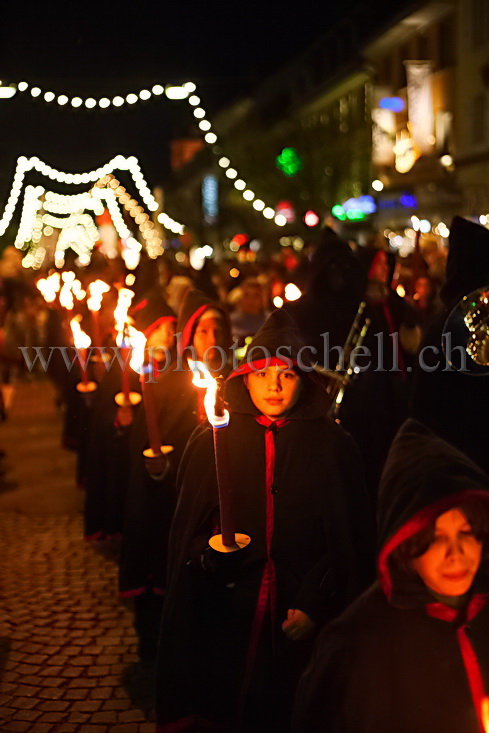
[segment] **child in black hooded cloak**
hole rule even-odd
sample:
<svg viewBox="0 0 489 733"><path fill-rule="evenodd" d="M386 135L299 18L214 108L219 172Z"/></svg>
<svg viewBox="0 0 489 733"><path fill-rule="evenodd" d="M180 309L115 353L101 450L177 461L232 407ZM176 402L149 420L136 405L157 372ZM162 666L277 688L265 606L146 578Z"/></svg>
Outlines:
<svg viewBox="0 0 489 733"><path fill-rule="evenodd" d="M251 545L230 559L237 567L227 567L228 557L218 556L206 546L209 539L218 530L219 514L212 432L207 424L194 433L182 461L178 479L180 494L170 538L169 586L163 616L157 679L157 731L241 730L246 731L287 731L294 683L305 665L315 627L338 614L369 580L371 529L364 482L356 448L344 431L326 417L328 402L323 386L315 378L292 320L284 311L275 311L257 334L248 351L248 360L228 377L227 394L231 415L227 438L237 531L251 535ZM281 382L258 395L255 379ZM290 380L298 386L293 395L282 380Z"/></svg>
<svg viewBox="0 0 489 733"><path fill-rule="evenodd" d="M487 602L489 587L489 479L475 464L420 423L408 419L394 440L386 464L379 491L379 580L340 617L323 630L310 663L298 686L294 731L298 733L482 733L482 700L489 692L489 609Z"/></svg>

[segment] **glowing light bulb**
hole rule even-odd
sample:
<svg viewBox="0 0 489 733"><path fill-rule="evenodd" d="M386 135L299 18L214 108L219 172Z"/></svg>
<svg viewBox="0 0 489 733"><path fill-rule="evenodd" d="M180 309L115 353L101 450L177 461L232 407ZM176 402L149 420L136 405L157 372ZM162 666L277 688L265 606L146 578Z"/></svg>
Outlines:
<svg viewBox="0 0 489 733"><path fill-rule="evenodd" d="M19 83L17 87L20 92L23 92L27 90L29 85L28 84L27 82L23 81Z"/></svg>
<svg viewBox="0 0 489 733"><path fill-rule="evenodd" d="M160 95L164 93L164 87L158 84L152 87L152 93L156 95Z"/></svg>
<svg viewBox="0 0 489 733"><path fill-rule="evenodd" d="M67 96L65 95L59 95L57 99L58 104L63 106L67 104L69 100Z"/></svg>
<svg viewBox="0 0 489 733"><path fill-rule="evenodd" d="M186 82L183 86L185 89L189 94L195 91L196 90L196 86L195 83L191 82Z"/></svg>
<svg viewBox="0 0 489 733"><path fill-rule="evenodd" d="M165 93L168 99L173 100L179 100L188 98L189 91L182 86L172 85L168 85L165 90Z"/></svg>
<svg viewBox="0 0 489 733"><path fill-rule="evenodd" d="M55 98L55 94L52 92L49 91L44 94L44 100L49 103L50 102L52 102Z"/></svg>
<svg viewBox="0 0 489 733"><path fill-rule="evenodd" d="M262 212L264 217L268 219L273 219L275 215L275 210L270 207L266 207Z"/></svg>
<svg viewBox="0 0 489 733"><path fill-rule="evenodd" d="M117 96L113 98L112 102L114 106L119 107L123 105L124 104L124 100L121 96Z"/></svg>
<svg viewBox="0 0 489 733"><path fill-rule="evenodd" d="M287 220L285 216L281 214L277 214L275 217L275 223L279 226L284 226L287 222Z"/></svg>
<svg viewBox="0 0 489 733"><path fill-rule="evenodd" d="M224 157L222 157L219 161L219 163L218 163L220 167L226 168L230 165L230 161L228 158Z"/></svg>
<svg viewBox="0 0 489 733"><path fill-rule="evenodd" d="M71 105L76 108L80 107L82 105L83 101L80 97L74 97L71 101Z"/></svg>
<svg viewBox="0 0 489 733"><path fill-rule="evenodd" d="M38 87L34 87L31 89L31 93L32 97L38 97L41 93L41 89Z"/></svg>
<svg viewBox="0 0 489 733"><path fill-rule="evenodd" d="M371 185L374 190L379 192L383 190L384 186L383 182L378 179L377 179L373 181L372 181Z"/></svg>
<svg viewBox="0 0 489 733"><path fill-rule="evenodd" d="M216 143L217 139L217 138L216 134L212 132L208 132L205 136L204 138L205 140L208 144L212 144Z"/></svg>
<svg viewBox="0 0 489 733"><path fill-rule="evenodd" d="M144 89L140 91L139 96L141 100L145 101L151 98L151 92L148 90Z"/></svg>
<svg viewBox="0 0 489 733"><path fill-rule="evenodd" d="M129 104L133 104L137 102L138 100L138 96L135 94L131 93L126 96L126 100L128 103Z"/></svg>
<svg viewBox="0 0 489 733"><path fill-rule="evenodd" d="M200 102L200 98L198 96L194 95L191 95L188 100L189 104L193 106L197 106Z"/></svg>
<svg viewBox="0 0 489 733"><path fill-rule="evenodd" d="M90 109L94 108L95 107L97 103L95 99L91 98L88 98L85 102L85 106Z"/></svg>
<svg viewBox="0 0 489 733"><path fill-rule="evenodd" d="M106 98L101 98L98 103L101 108L106 108L110 106L110 99Z"/></svg>
<svg viewBox="0 0 489 733"><path fill-rule="evenodd" d="M234 182L234 183L235 188L240 191L245 189L246 187L246 182L241 179L239 179Z"/></svg>
<svg viewBox="0 0 489 733"><path fill-rule="evenodd" d="M265 203L261 200L260 199L256 199L253 203L253 208L258 211L262 211L265 207Z"/></svg>
<svg viewBox="0 0 489 733"><path fill-rule="evenodd" d="M199 107L197 107L193 112L194 116L198 119L204 118L205 116L205 111L203 108Z"/></svg>
<svg viewBox="0 0 489 733"><path fill-rule="evenodd" d="M255 195L251 190L247 189L242 194L244 199L248 201L252 201L254 199Z"/></svg>
<svg viewBox="0 0 489 733"><path fill-rule="evenodd" d="M231 179L233 179L237 177L237 175L238 175L236 170L232 168L228 168L226 171L226 176Z"/></svg>

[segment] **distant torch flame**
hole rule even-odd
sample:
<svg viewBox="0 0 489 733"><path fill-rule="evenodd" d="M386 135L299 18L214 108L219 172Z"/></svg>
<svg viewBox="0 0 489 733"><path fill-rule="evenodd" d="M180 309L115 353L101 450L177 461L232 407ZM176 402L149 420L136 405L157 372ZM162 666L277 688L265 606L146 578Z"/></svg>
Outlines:
<svg viewBox="0 0 489 733"><path fill-rule="evenodd" d="M302 294L301 290L293 283L288 283L285 287L285 297L287 301L291 302L297 300L301 298Z"/></svg>
<svg viewBox="0 0 489 733"><path fill-rule="evenodd" d="M100 311L103 295L110 291L110 286L101 280L96 280L88 286L89 293L89 297L87 301L87 306L90 311Z"/></svg>
<svg viewBox="0 0 489 733"><path fill-rule="evenodd" d="M128 339L132 348L132 351L130 363L130 367L139 374L143 373L144 369L145 357L146 337L144 333L136 330L133 326L128 326L127 329Z"/></svg>
<svg viewBox="0 0 489 733"><path fill-rule="evenodd" d="M80 281L76 279L75 279L72 284L72 291L78 301L79 301L83 300L86 296L86 291L82 289L82 285Z"/></svg>
<svg viewBox="0 0 489 733"><path fill-rule="evenodd" d="M65 283L72 283L75 279L75 273L71 271L66 271L61 274L61 278L64 284Z"/></svg>
<svg viewBox="0 0 489 733"><path fill-rule="evenodd" d="M45 278L39 280L36 284L37 288L41 293L46 303L52 303L56 298L56 294L57 292L49 281L49 279L43 279Z"/></svg>
<svg viewBox="0 0 489 733"><path fill-rule="evenodd" d="M202 388L206 388L206 393L204 399L204 406L209 423L215 428L224 427L229 424L229 412L224 408L223 415L219 416L215 414L215 406L217 390L217 381L213 378L205 364L199 361L194 361L189 359L189 364L190 368L193 373L193 384L198 387Z"/></svg>
<svg viewBox="0 0 489 733"><path fill-rule="evenodd" d="M87 334L81 329L80 324L81 316L77 316L71 320L70 324L73 336L74 344L77 349L86 349L91 345L91 340L88 334Z"/></svg>
<svg viewBox="0 0 489 733"><path fill-rule="evenodd" d="M128 311L135 293L127 288L121 288L118 292L118 299L114 314L115 326L118 333L117 344L121 346L123 338L123 333L128 317Z"/></svg>
<svg viewBox="0 0 489 733"><path fill-rule="evenodd" d="M61 289L59 296L59 301L62 307L63 307L67 310L72 310L74 306L73 294L71 288L71 281L69 282L65 282Z"/></svg>

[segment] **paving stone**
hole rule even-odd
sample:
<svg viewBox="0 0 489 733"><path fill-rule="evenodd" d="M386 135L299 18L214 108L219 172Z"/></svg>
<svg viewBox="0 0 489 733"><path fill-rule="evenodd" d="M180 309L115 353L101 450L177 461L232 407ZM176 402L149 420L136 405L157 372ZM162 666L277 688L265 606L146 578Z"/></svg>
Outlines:
<svg viewBox="0 0 489 733"><path fill-rule="evenodd" d="M81 712L90 713L97 712L100 708L102 704L100 701L88 700L83 701L79 701L75 702L72 706L72 710Z"/></svg>
<svg viewBox="0 0 489 733"><path fill-rule="evenodd" d="M31 709L36 706L37 700L32 698L24 697L18 697L11 702L10 706L17 709Z"/></svg>
<svg viewBox="0 0 489 733"><path fill-rule="evenodd" d="M63 699L70 700L83 700L87 697L88 693L88 689L79 688L81 689L77 689L67 690L64 692Z"/></svg>
<svg viewBox="0 0 489 733"><path fill-rule="evenodd" d="M118 713L118 719L120 723L141 722L145 722L145 717L142 711L135 709L129 710Z"/></svg>
<svg viewBox="0 0 489 733"><path fill-rule="evenodd" d="M65 691L63 687L57 687L55 688L51 688L41 689L38 694L37 697L41 699L56 700L60 699L64 697Z"/></svg>
<svg viewBox="0 0 489 733"><path fill-rule="evenodd" d="M63 712L70 706L70 702L58 701L48 701L50 702L45 702L39 705L39 709L46 712Z"/></svg>

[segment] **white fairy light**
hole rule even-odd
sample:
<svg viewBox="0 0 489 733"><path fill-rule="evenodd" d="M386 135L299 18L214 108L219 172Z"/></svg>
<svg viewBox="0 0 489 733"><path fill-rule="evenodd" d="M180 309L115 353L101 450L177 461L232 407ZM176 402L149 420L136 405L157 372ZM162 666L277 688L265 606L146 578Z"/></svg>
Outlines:
<svg viewBox="0 0 489 733"><path fill-rule="evenodd" d="M49 91L44 94L44 100L49 103L53 101L55 99L55 95L53 92Z"/></svg>
<svg viewBox="0 0 489 733"><path fill-rule="evenodd" d="M198 107L193 110L193 115L198 119L204 118L206 113L204 109L200 107Z"/></svg>
<svg viewBox="0 0 489 733"><path fill-rule="evenodd" d="M69 98L65 95L59 95L57 99L58 104L62 106L67 104L69 100Z"/></svg>

